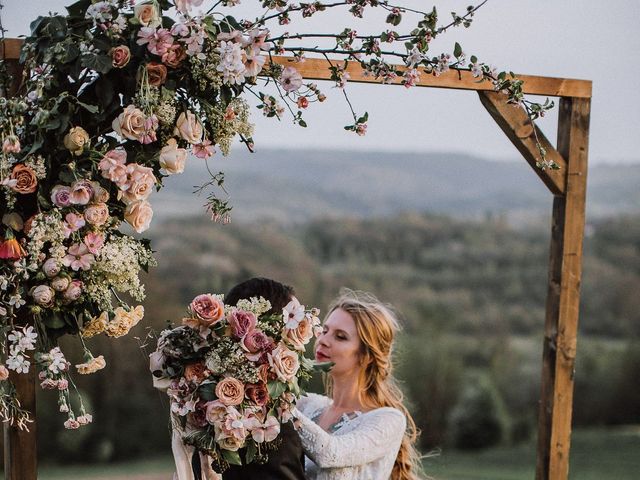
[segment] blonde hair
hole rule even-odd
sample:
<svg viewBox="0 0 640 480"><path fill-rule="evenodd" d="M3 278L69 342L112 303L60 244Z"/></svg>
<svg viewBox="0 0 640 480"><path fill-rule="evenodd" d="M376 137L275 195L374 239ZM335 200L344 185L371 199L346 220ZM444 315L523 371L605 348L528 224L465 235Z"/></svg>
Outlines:
<svg viewBox="0 0 640 480"><path fill-rule="evenodd" d="M339 297L329 306L328 315L339 308L348 313L354 321L362 345L361 358L361 367L359 375L359 399L362 405L368 408L393 407L404 413L408 424L391 475L391 480L415 480L420 478L420 456L414 447L419 433L413 419L403 403L403 394L392 374L392 353L394 337L400 328L397 318L390 308L379 301L371 294L349 290L341 290ZM327 392L331 394L331 382L327 381Z"/></svg>

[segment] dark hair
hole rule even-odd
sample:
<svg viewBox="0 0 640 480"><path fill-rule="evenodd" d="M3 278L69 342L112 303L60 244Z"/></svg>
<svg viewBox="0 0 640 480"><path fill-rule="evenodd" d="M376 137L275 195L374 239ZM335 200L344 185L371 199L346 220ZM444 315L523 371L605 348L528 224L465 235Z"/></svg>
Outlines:
<svg viewBox="0 0 640 480"><path fill-rule="evenodd" d="M249 299L252 297L262 297L271 303L271 309L267 313L269 314L280 313L285 306L290 302L295 293L293 287L289 286L268 278L259 277L255 277L238 284L231 289L225 297L225 304L235 306L242 299Z"/></svg>

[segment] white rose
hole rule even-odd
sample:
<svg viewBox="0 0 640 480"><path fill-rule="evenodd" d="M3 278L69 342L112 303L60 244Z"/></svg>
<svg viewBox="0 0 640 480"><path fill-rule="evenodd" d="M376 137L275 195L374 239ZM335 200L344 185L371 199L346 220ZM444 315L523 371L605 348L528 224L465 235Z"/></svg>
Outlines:
<svg viewBox="0 0 640 480"><path fill-rule="evenodd" d="M55 295L54 290L50 287L46 285L39 285L33 289L32 294L33 297L36 302L37 303L44 306L52 306Z"/></svg>
<svg viewBox="0 0 640 480"><path fill-rule="evenodd" d="M148 229L153 216L153 211L149 202L145 200L141 200L130 203L126 208L125 213L125 219L133 228L137 233L141 233Z"/></svg>
<svg viewBox="0 0 640 480"><path fill-rule="evenodd" d="M177 142L173 137L167 141L167 145L161 149L159 160L160 166L169 174L178 174L184 171L185 162L187 158L187 153L186 149L178 148Z"/></svg>
<svg viewBox="0 0 640 480"><path fill-rule="evenodd" d="M55 277L60 271L60 263L56 260L52 258L48 258L44 263L42 268L46 276L50 278Z"/></svg>

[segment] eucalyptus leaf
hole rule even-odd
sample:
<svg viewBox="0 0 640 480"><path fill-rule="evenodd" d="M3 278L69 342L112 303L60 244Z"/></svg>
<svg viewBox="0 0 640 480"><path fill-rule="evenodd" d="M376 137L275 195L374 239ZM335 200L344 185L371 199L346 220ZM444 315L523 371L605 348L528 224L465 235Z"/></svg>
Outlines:
<svg viewBox="0 0 640 480"><path fill-rule="evenodd" d="M459 58L462 54L463 53L461 45L457 42L456 41L454 48L454 56L457 58Z"/></svg>

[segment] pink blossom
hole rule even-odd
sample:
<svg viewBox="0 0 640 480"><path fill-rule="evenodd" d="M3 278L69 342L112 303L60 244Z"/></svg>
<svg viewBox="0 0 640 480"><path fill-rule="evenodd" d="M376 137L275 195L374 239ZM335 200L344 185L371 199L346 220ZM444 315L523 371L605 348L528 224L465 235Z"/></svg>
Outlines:
<svg viewBox="0 0 640 480"><path fill-rule="evenodd" d="M265 62L265 57L254 51L250 51L249 53L246 53L244 63L245 71L243 72L246 77L254 77L258 75L262 69Z"/></svg>
<svg viewBox="0 0 640 480"><path fill-rule="evenodd" d="M409 88L413 86L415 86L416 82L420 80L420 75L417 69L413 68L414 69L407 70L404 75L403 81L403 85L407 88Z"/></svg>
<svg viewBox="0 0 640 480"><path fill-rule="evenodd" d="M194 155L199 158L205 159L214 155L215 153L215 149L210 140L206 139L201 143L194 145L192 150Z"/></svg>
<svg viewBox="0 0 640 480"><path fill-rule="evenodd" d="M244 440L246 437L248 432L247 431L242 417L238 410L233 407L228 407L227 412L222 428L223 432L228 436L232 436L239 440Z"/></svg>
<svg viewBox="0 0 640 480"><path fill-rule="evenodd" d="M364 136L366 133L367 128L367 124L365 123L358 123L356 126L356 133L360 136Z"/></svg>
<svg viewBox="0 0 640 480"><path fill-rule="evenodd" d="M266 42L266 39L269 33L269 29L255 29L248 31L249 35L248 44L256 54L261 50L267 50L268 46Z"/></svg>
<svg viewBox="0 0 640 480"><path fill-rule="evenodd" d="M80 426L80 424L76 419L70 418L68 420L64 422L64 427L67 429L78 429Z"/></svg>
<svg viewBox="0 0 640 480"><path fill-rule="evenodd" d="M80 425L86 425L90 423L92 423L93 418L91 414L85 413L85 414L78 417L77 420Z"/></svg>
<svg viewBox="0 0 640 480"><path fill-rule="evenodd" d="M182 13L189 13L189 10L193 7L197 7L202 4L204 0L175 0L176 9Z"/></svg>
<svg viewBox="0 0 640 480"><path fill-rule="evenodd" d="M228 32L222 32L217 35L217 40L221 41L238 43L242 43L242 32L239 30L233 30L233 31L226 33Z"/></svg>
<svg viewBox="0 0 640 480"><path fill-rule="evenodd" d="M158 127L158 120L156 115L152 115L145 119L144 128L144 132L139 140L143 144L147 144L155 142L157 140L156 131Z"/></svg>
<svg viewBox="0 0 640 480"><path fill-rule="evenodd" d="M70 202L77 205L84 205L88 204L92 197L94 192L92 184L89 180L83 179L84 180L79 180L73 183L71 187Z"/></svg>
<svg viewBox="0 0 640 480"><path fill-rule="evenodd" d="M68 380L63 378L63 379L58 380L57 385L58 390L60 390L60 391L68 389Z"/></svg>
<svg viewBox="0 0 640 480"><path fill-rule="evenodd" d="M86 222L82 215L78 215L74 213L69 213L65 216L65 220L63 224L63 229L65 238L69 238L70 235L85 226Z"/></svg>
<svg viewBox="0 0 640 480"><path fill-rule="evenodd" d="M298 90L302 85L302 75L293 67L289 66L284 69L279 80L282 87L286 92L292 92Z"/></svg>
<svg viewBox="0 0 640 480"><path fill-rule="evenodd" d="M140 45L148 44L148 49L150 53L161 56L173 45L174 41L172 34L168 29L160 28L157 30L152 27L142 27L138 33L138 37L137 44Z"/></svg>
<svg viewBox="0 0 640 480"><path fill-rule="evenodd" d="M188 27L183 23L176 23L172 26L171 30L171 34L175 37L179 36L182 37L188 36L190 31Z"/></svg>
<svg viewBox="0 0 640 480"><path fill-rule="evenodd" d="M91 254L97 255L100 251L104 243L104 235L100 233L90 232L85 235L84 239L84 243Z"/></svg>
<svg viewBox="0 0 640 480"><path fill-rule="evenodd" d="M5 139L3 143L2 149L4 153L19 153L21 150L21 145L19 140L16 135L8 135Z"/></svg>
<svg viewBox="0 0 640 480"><path fill-rule="evenodd" d="M42 389L48 390L52 390L57 388L57 383L55 380L51 379L46 379L42 381L40 385Z"/></svg>
<svg viewBox="0 0 640 480"><path fill-rule="evenodd" d="M280 432L280 424L276 417L269 415L264 423L259 422L256 417L253 417L248 428L250 428L252 437L256 443L260 443L274 441Z"/></svg>
<svg viewBox="0 0 640 480"><path fill-rule="evenodd" d="M88 247L84 244L73 244L68 249L68 254L62 259L62 263L67 267L70 267L72 270L77 271L81 269L86 271L90 269L92 263L94 263L95 259L94 255L89 252Z"/></svg>

